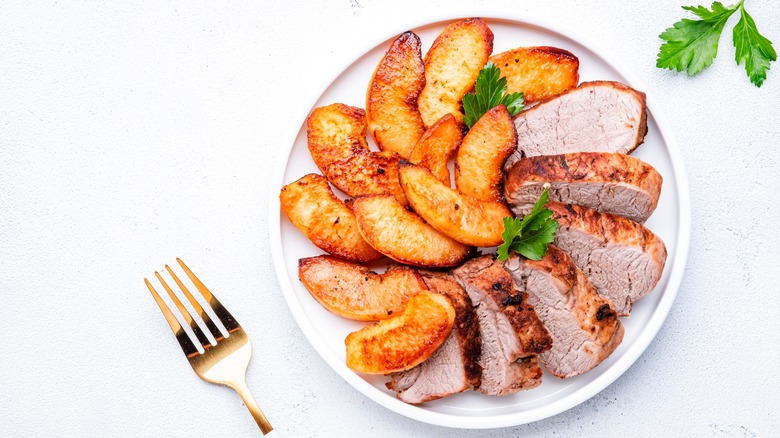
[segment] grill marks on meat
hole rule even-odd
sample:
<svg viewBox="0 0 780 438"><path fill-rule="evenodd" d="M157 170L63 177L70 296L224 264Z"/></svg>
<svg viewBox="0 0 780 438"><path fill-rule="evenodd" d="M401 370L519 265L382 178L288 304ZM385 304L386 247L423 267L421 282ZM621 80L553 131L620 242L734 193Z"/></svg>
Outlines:
<svg viewBox="0 0 780 438"><path fill-rule="evenodd" d="M606 81L583 82L577 87L519 114L514 121L518 137L518 145L516 150L506 163L507 168L522 157L588 151L630 153L642 142L647 132L647 115L645 94L618 82Z"/></svg>
<svg viewBox="0 0 780 438"><path fill-rule="evenodd" d="M399 399L407 403L416 404L433 400L470 389L479 387L482 370L479 364L481 346L476 311L468 295L450 274L429 271L419 271L430 290L448 297L452 303L456 313L455 323L449 336L430 358L421 364L409 370L391 375L391 381L385 385L390 389L396 391Z"/></svg>
<svg viewBox="0 0 780 438"><path fill-rule="evenodd" d="M569 255L577 266L584 272L600 294L612 301L616 310L620 316L628 316L631 310L632 303L653 290L662 274L667 254L666 247L661 239L644 226L623 217L599 212L580 206L550 202L545 207L553 211L553 216L559 223L559 228L555 238L554 244Z"/></svg>
<svg viewBox="0 0 780 438"><path fill-rule="evenodd" d="M649 217L657 206L663 180L661 175L650 165L634 157L625 154L593 152L580 152L567 154L530 157L518 161L508 170L505 181L505 197L513 212L519 216L529 212L543 190L543 185L549 181L551 185L549 192L551 201L581 205L598 211L620 215L641 223Z"/></svg>
<svg viewBox="0 0 780 438"><path fill-rule="evenodd" d="M528 260L513 254L504 265L521 290L528 291L528 299L538 313L553 340L552 348L540 354L540 361L553 375L564 378L582 374L599 364L615 350L622 340L624 329L611 302L598 294L583 272L577 268L569 256L553 245L549 245L546 255L539 261Z"/></svg>
<svg viewBox="0 0 780 438"><path fill-rule="evenodd" d="M482 347L479 362L482 368L482 378L480 391L489 395L505 395L536 387L541 383L542 371L535 356L550 349L552 345L552 339L537 315L525 292L517 288L511 277L500 262L496 261L492 256L486 255L471 260L451 272L469 295L477 313Z"/></svg>

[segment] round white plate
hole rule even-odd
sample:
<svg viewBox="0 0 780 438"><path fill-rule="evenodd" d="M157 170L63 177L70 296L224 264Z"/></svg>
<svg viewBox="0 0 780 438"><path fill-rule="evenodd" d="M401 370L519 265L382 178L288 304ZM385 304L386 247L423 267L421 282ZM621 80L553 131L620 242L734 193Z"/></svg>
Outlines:
<svg viewBox="0 0 780 438"><path fill-rule="evenodd" d="M423 55L447 23L462 17L447 17L439 21L427 24L401 23L391 26L357 59L345 67L340 75L327 85L320 97L312 106L301 108L296 132L290 134L289 154L284 154L271 191L270 232L275 269L286 300L300 328L323 359L350 384L372 400L400 414L421 421L444 426L464 428L496 428L528 423L560 413L592 397L622 375L644 351L659 330L675 298L687 257L690 222L688 187L680 153L667 123L653 102L652 96L648 96L648 133L643 144L632 154L654 166L664 178L662 193L657 209L646 225L665 241L669 254L663 276L655 291L635 304L630 318L624 318L625 334L623 342L611 356L596 368L580 376L563 380L546 373L541 386L506 397L490 397L471 391L417 406L405 404L384 386L387 377L359 375L346 367L344 341L347 333L361 328L364 324L343 319L330 313L317 303L298 280L297 259L322 254L280 212L277 194L282 186L312 172L319 173L307 150L305 118L314 107L339 102L364 108L366 89L374 69L392 41L402 32L410 28L422 39ZM549 45L569 50L580 59L580 80L617 80L643 91L642 85L615 61L583 40L538 19L482 16L494 33L494 54L519 46ZM367 35L356 35L356 40L364 40Z"/></svg>

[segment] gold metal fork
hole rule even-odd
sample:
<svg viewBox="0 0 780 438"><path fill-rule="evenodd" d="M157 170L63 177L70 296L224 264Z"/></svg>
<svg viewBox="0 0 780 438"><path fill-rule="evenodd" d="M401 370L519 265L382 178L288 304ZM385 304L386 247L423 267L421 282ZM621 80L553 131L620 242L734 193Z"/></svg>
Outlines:
<svg viewBox="0 0 780 438"><path fill-rule="evenodd" d="M164 315L192 368L199 377L209 382L225 385L233 389L240 395L263 434L267 436L278 436L250 393L246 383L245 375L251 356L251 345L248 337L240 325L209 290L178 257L176 260L199 291L227 331L225 336L169 266L165 265L166 269L202 320L214 338L214 342L207 339L199 325L184 306L159 273L154 273L196 337L202 351L201 352L146 277L144 281Z"/></svg>

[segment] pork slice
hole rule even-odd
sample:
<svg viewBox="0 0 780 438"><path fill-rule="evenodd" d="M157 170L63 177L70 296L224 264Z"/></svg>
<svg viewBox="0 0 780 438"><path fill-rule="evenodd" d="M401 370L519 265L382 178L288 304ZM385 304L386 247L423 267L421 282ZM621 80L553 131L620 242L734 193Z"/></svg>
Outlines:
<svg viewBox="0 0 780 438"><path fill-rule="evenodd" d="M529 212L541 194L545 183L550 183L549 197L551 201L581 205L599 211L623 216L640 223L645 222L655 209L659 199L663 180L662 176L650 165L637 158L625 154L596 152L580 152L576 153L529 157L518 161L507 171L504 188L506 200L513 212L518 215L523 215Z"/></svg>
<svg viewBox="0 0 780 438"><path fill-rule="evenodd" d="M552 348L540 354L541 363L555 376L566 378L584 373L599 364L615 350L622 340L624 329L611 302L598 294L583 272L577 268L570 257L553 245L549 245L544 257L538 261L531 260L515 255L510 256L504 266L514 279L520 289L528 292L528 300L535 308L552 338Z"/></svg>
<svg viewBox="0 0 780 438"><path fill-rule="evenodd" d="M468 294L476 309L481 339L481 355L479 361L482 371L480 391L489 395L505 395L536 387L541 383L542 371L535 356L550 349L552 340L529 301L526 293L518 288L501 263L489 255L474 258L451 272Z"/></svg>
<svg viewBox="0 0 780 438"><path fill-rule="evenodd" d="M628 316L634 302L653 290L661 277L666 259L667 253L664 243L660 238L644 226L621 216L598 212L581 206L551 202L545 207L553 211L553 216L560 224L553 243L572 258L576 266L582 270L601 295L611 300L619 316Z"/></svg>
<svg viewBox="0 0 780 438"><path fill-rule="evenodd" d="M507 168L522 157L586 151L629 153L642 143L647 131L647 115L645 94L621 83L609 81L583 82L577 87L539 104L519 114L514 121L518 139L518 146L506 163Z"/></svg>
<svg viewBox="0 0 780 438"><path fill-rule="evenodd" d="M432 271L419 271L430 290L446 296L450 299L456 312L456 319L452 330L444 342L428 360L409 370L392 374L391 379L386 385L390 389L396 391L399 399L407 403L416 404L433 400L480 386L481 368L478 362L481 348L476 312L468 295L451 275Z"/></svg>

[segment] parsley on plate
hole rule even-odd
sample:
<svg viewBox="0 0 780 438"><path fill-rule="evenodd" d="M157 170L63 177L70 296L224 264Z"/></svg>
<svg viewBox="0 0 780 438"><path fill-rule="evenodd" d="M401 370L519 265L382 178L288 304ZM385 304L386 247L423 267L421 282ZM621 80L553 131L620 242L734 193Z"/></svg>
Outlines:
<svg viewBox="0 0 780 438"><path fill-rule="evenodd" d="M559 225L557 221L551 217L553 213L551 210L544 208L549 199L548 188L545 188L540 197L534 205L532 211L521 219L508 217L504 218L504 230L502 234L503 242L497 249L497 255L500 260L507 260L509 256L509 251L512 250L532 260L540 260L547 251L547 245L553 241Z"/></svg>
<svg viewBox="0 0 780 438"><path fill-rule="evenodd" d="M515 92L507 95L507 79L501 75L500 69L493 62L489 61L480 72L476 80L474 93L470 93L465 95L462 100L464 112L463 122L470 128L489 110L501 104L505 105L510 115L514 116L524 109L524 93Z"/></svg>

